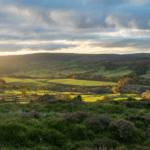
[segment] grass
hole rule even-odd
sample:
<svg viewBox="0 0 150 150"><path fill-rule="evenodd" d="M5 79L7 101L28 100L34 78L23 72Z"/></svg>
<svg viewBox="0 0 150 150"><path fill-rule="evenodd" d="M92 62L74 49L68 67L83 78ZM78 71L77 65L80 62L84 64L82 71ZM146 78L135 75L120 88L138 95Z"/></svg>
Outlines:
<svg viewBox="0 0 150 150"><path fill-rule="evenodd" d="M48 77L52 76L59 77L59 73L63 74L61 75L66 75L70 73L70 72L81 73L85 72L86 70L78 68L77 66L72 64L73 65L66 66L68 67L72 67L68 69L65 69L64 67L64 69L60 71L59 68L55 69L42 69L30 71L26 71L25 73L25 71L21 71L13 74L16 75L24 75L34 77Z"/></svg>
<svg viewBox="0 0 150 150"><path fill-rule="evenodd" d="M49 79L51 80L47 80L47 82L54 83L66 84L70 85L85 86L103 86L101 85L112 86L116 85L118 84L114 82L110 82L96 81L92 81L84 80L70 79Z"/></svg>
<svg viewBox="0 0 150 150"><path fill-rule="evenodd" d="M42 86L51 86L54 84L50 83L45 83L41 82L31 79L19 79L7 77L2 78L6 81L6 83L18 85L31 86L37 87Z"/></svg>
<svg viewBox="0 0 150 150"><path fill-rule="evenodd" d="M98 72L92 74L95 75L100 75L100 74L104 76L105 75L107 77L121 77L127 74L131 73L132 70L128 70L128 66L125 67L121 67L114 70L109 71L105 71L104 73L103 69L104 71L104 66L100 67L100 69L98 71Z"/></svg>

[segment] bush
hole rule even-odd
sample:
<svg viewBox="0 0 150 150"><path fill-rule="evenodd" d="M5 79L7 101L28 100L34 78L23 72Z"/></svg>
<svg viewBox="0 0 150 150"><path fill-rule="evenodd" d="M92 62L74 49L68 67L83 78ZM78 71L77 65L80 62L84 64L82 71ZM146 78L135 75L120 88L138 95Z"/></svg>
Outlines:
<svg viewBox="0 0 150 150"><path fill-rule="evenodd" d="M65 100L71 100L71 98L69 94L65 94L62 99Z"/></svg>
<svg viewBox="0 0 150 150"><path fill-rule="evenodd" d="M23 113L19 115L19 117L26 118L33 118L40 119L41 117L41 115L39 114L40 113L34 110L30 113Z"/></svg>
<svg viewBox="0 0 150 150"><path fill-rule="evenodd" d="M43 133L41 129L34 128L36 129L30 129L32 130L28 131L27 135L28 139L34 142L38 143L42 142L43 138Z"/></svg>
<svg viewBox="0 0 150 150"><path fill-rule="evenodd" d="M55 99L54 95L45 94L45 95L39 97L37 101L39 102L43 102L53 99Z"/></svg>
<svg viewBox="0 0 150 150"><path fill-rule="evenodd" d="M150 123L150 118L149 118L145 116L146 117L142 116L137 115L139 116L128 115L130 116L126 116L125 119L126 120L134 122L135 121L140 121L144 122L145 126L148 127Z"/></svg>
<svg viewBox="0 0 150 150"><path fill-rule="evenodd" d="M120 106L125 106L130 108L134 108L135 107L136 108L140 108L145 107L146 108L150 108L150 103L139 101L131 101L129 102L124 102L120 103Z"/></svg>
<svg viewBox="0 0 150 150"><path fill-rule="evenodd" d="M132 150L150 150L150 147L146 146L142 146L138 145Z"/></svg>
<svg viewBox="0 0 150 150"><path fill-rule="evenodd" d="M120 89L119 91L119 87L115 86L112 88L112 91L115 93L119 93Z"/></svg>
<svg viewBox="0 0 150 150"><path fill-rule="evenodd" d="M8 142L9 143L13 145L15 147L25 146L27 145L27 141L26 132L28 131L26 127L23 125L15 123L11 123L7 124L0 124L0 141L4 143Z"/></svg>
<svg viewBox="0 0 150 150"><path fill-rule="evenodd" d="M43 141L44 141L50 144L55 146L62 147L62 146L66 140L65 136L60 132L54 129L48 129L47 131L47 129L43 131Z"/></svg>
<svg viewBox="0 0 150 150"><path fill-rule="evenodd" d="M85 147L92 148L93 146L92 147L92 142L88 141L78 141L80 142L76 142L71 146L71 150L75 150L84 148Z"/></svg>
<svg viewBox="0 0 150 150"><path fill-rule="evenodd" d="M102 132L106 130L111 121L107 116L101 115L94 115L90 117L85 120L84 122L86 125L88 130L92 130L94 133L98 133L97 134Z"/></svg>
<svg viewBox="0 0 150 150"><path fill-rule="evenodd" d="M31 114L31 117L37 119L41 119L41 116L38 111L33 110L30 114Z"/></svg>
<svg viewBox="0 0 150 150"><path fill-rule="evenodd" d="M72 123L80 123L85 119L91 116L88 114L88 113L80 111L78 111L76 112L63 114L60 119L62 121L66 121Z"/></svg>
<svg viewBox="0 0 150 150"><path fill-rule="evenodd" d="M119 145L118 141L113 140L108 138L104 138L102 139L95 139L93 142L93 146L99 148L97 149L101 148L106 147L109 149L112 148L116 148L118 145L119 147Z"/></svg>
<svg viewBox="0 0 150 150"><path fill-rule="evenodd" d="M105 95L102 99L103 100L107 100L105 101L110 100L112 99L109 97L109 96Z"/></svg>
<svg viewBox="0 0 150 150"><path fill-rule="evenodd" d="M30 96L38 96L38 94L36 93L31 93Z"/></svg>
<svg viewBox="0 0 150 150"><path fill-rule="evenodd" d="M27 97L27 94L25 90L24 89L20 89L21 93L21 94L23 97Z"/></svg>
<svg viewBox="0 0 150 150"><path fill-rule="evenodd" d="M78 100L82 101L82 99L81 95L76 95L78 96L74 97L74 99L78 99Z"/></svg>
<svg viewBox="0 0 150 150"><path fill-rule="evenodd" d="M136 101L136 99L132 97L127 97L127 101Z"/></svg>
<svg viewBox="0 0 150 150"><path fill-rule="evenodd" d="M85 125L81 124L76 124L78 125L71 125L69 128L67 135L67 138L68 136L70 140L71 139L75 141L79 141L87 139L87 130Z"/></svg>
<svg viewBox="0 0 150 150"><path fill-rule="evenodd" d="M150 140L150 124L146 131L146 135Z"/></svg>
<svg viewBox="0 0 150 150"><path fill-rule="evenodd" d="M147 91L142 93L142 98L144 98L150 100L150 94L149 90L145 90Z"/></svg>
<svg viewBox="0 0 150 150"><path fill-rule="evenodd" d="M115 139L119 140L120 141L127 142L125 143L132 142L134 138L136 138L137 131L136 130L133 123L122 119L118 120L116 120L112 122L111 123L109 126L110 131L113 133Z"/></svg>

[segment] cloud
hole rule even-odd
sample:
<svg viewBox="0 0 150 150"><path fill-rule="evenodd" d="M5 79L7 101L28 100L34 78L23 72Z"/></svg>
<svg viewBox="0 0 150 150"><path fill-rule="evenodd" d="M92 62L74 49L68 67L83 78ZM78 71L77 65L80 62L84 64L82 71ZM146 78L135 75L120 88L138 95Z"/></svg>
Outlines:
<svg viewBox="0 0 150 150"><path fill-rule="evenodd" d="M74 47L78 46L74 44L69 44L57 43L53 43L47 44L49 43L32 44L22 44L18 43L14 44L4 43L6 44L0 44L0 51L2 52L7 51L11 51L9 52L14 51L19 51L25 49L32 50L30 51L39 50L44 50L49 51L49 50L51 51L56 50L60 49L59 50L63 48L68 49L66 48Z"/></svg>
<svg viewBox="0 0 150 150"><path fill-rule="evenodd" d="M150 45L149 40L150 42L150 38L146 38L148 39L127 39L112 41L104 41L100 43L89 44L92 46L109 48L121 48L132 47L138 49L143 49L141 48L145 49L149 49Z"/></svg>
<svg viewBox="0 0 150 150"><path fill-rule="evenodd" d="M0 1L0 51L13 51L28 48L31 50L37 50L41 49L50 50L66 49L68 51L79 46L83 47L89 45L97 47L113 47L126 48L130 46L140 49L142 47L147 49L149 45L148 40L145 40L145 38L150 38L150 16L150 2L145 0L142 1L138 0L114 0L116 1L108 0L79 0L75 1L71 0L57 0L53 1L41 0L7 0L3 1ZM30 44L20 45L16 42L25 41L34 41L34 40L40 43L43 41L51 41L64 40L74 43L72 44L61 43L45 44ZM6 42L8 44L3 44Z"/></svg>

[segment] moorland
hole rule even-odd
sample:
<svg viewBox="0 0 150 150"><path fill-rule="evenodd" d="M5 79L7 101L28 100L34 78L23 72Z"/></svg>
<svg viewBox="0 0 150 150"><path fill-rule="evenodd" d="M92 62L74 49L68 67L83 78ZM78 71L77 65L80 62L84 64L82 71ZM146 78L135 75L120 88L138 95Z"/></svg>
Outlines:
<svg viewBox="0 0 150 150"><path fill-rule="evenodd" d="M35 54L27 55L5 56L0 56L0 116L0 148L3 150L51 150L136 150L150 150L150 63L150 54L136 54L120 55L114 54L92 55L66 54Z"/></svg>

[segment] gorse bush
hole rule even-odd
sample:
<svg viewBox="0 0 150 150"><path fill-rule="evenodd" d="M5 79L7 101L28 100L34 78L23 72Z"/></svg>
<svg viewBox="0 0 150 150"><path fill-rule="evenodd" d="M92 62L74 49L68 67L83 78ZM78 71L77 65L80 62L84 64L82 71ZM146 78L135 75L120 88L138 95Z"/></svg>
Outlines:
<svg viewBox="0 0 150 150"><path fill-rule="evenodd" d="M120 141L128 143L128 142L132 142L135 137L136 137L137 133L136 129L135 128L133 123L122 119L118 120L115 120L110 123L109 128L109 129L112 133L115 139L116 139Z"/></svg>
<svg viewBox="0 0 150 150"><path fill-rule="evenodd" d="M150 125L149 125L146 131L146 135L150 140Z"/></svg>
<svg viewBox="0 0 150 150"><path fill-rule="evenodd" d="M124 102L120 103L120 106L125 106L131 108L135 108L133 107L137 108L140 108L145 107L146 108L150 108L150 102L148 103L149 102L135 101L131 101L129 102Z"/></svg>
<svg viewBox="0 0 150 150"><path fill-rule="evenodd" d="M10 123L8 124L0 124L0 141L3 142L7 142L16 147L24 146L28 145L26 143L28 139L27 138L26 134L28 130L25 126L17 123Z"/></svg>
<svg viewBox="0 0 150 150"><path fill-rule="evenodd" d="M137 115L139 116L128 115L130 116L126 116L125 119L126 120L133 122L136 121L141 121L146 125L144 126L148 127L150 123L150 118L146 116L144 116L146 117L142 116Z"/></svg>
<svg viewBox="0 0 150 150"><path fill-rule="evenodd" d="M23 113L19 115L19 117L26 118L31 118L40 119L41 117L41 116L38 111L32 110L34 111L32 111L29 113Z"/></svg>
<svg viewBox="0 0 150 150"><path fill-rule="evenodd" d="M93 142L93 146L98 149L100 148L107 147L108 150L111 148L117 148L115 147L119 146L119 142L108 138L105 138L101 139L95 139Z"/></svg>
<svg viewBox="0 0 150 150"><path fill-rule="evenodd" d="M78 124L76 125L71 125L68 130L67 137L68 137L73 140L75 141L79 141L87 139L88 137L87 129L85 125L83 124Z"/></svg>
<svg viewBox="0 0 150 150"><path fill-rule="evenodd" d="M60 132L54 129L46 129L48 130L44 130L43 133L43 141L44 141L50 144L50 145L59 146L57 147L62 147L62 146L66 140L65 141L65 136Z"/></svg>
<svg viewBox="0 0 150 150"><path fill-rule="evenodd" d="M80 123L85 119L91 116L87 113L80 111L76 111L78 112L71 113L67 113L62 115L60 119L62 121L66 121L72 123Z"/></svg>
<svg viewBox="0 0 150 150"><path fill-rule="evenodd" d="M88 130L91 130L95 133L100 133L106 130L111 121L107 116L103 115L94 115L90 117L85 120L84 122L87 127Z"/></svg>

